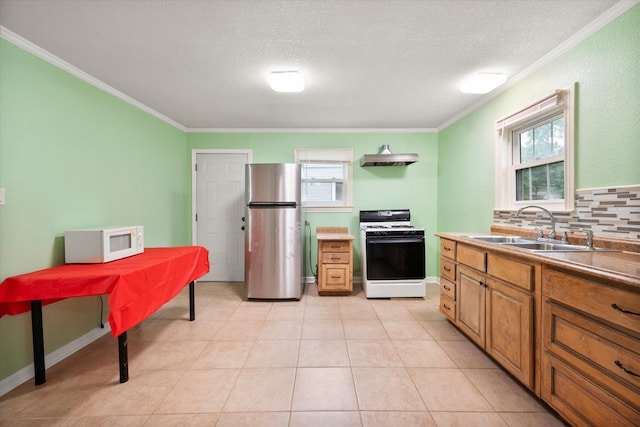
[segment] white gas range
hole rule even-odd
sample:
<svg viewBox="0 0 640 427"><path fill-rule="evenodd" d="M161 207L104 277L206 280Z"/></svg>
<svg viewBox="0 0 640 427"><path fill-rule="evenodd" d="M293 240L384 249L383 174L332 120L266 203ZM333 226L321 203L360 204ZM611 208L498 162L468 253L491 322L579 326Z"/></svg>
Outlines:
<svg viewBox="0 0 640 427"><path fill-rule="evenodd" d="M363 285L366 298L424 297L426 293L426 280L424 229L411 226L409 208L399 210L376 210L360 211L361 248Z"/></svg>

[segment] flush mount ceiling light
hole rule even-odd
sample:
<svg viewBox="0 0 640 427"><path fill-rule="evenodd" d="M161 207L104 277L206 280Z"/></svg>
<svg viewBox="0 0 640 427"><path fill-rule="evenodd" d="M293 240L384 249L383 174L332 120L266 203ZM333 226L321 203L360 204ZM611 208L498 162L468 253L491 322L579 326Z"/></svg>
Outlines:
<svg viewBox="0 0 640 427"><path fill-rule="evenodd" d="M479 73L464 81L459 90L464 93L483 94L490 92L505 82L507 78L506 74L490 73Z"/></svg>
<svg viewBox="0 0 640 427"><path fill-rule="evenodd" d="M270 87L277 92L300 92L304 90L304 83L299 72L295 71L275 71L270 73L268 80Z"/></svg>

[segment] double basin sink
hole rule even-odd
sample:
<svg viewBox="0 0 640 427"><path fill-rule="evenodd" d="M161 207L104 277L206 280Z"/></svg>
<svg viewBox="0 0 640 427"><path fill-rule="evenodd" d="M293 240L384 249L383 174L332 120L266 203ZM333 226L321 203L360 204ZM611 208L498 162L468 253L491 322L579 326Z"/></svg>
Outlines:
<svg viewBox="0 0 640 427"><path fill-rule="evenodd" d="M487 243L500 244L498 245L523 249L534 252L567 251L583 251L587 252L598 251L613 251L609 249L595 248L590 248L586 246L576 245L569 244L561 241L549 240L539 240L528 239L517 236L464 236L467 238Z"/></svg>

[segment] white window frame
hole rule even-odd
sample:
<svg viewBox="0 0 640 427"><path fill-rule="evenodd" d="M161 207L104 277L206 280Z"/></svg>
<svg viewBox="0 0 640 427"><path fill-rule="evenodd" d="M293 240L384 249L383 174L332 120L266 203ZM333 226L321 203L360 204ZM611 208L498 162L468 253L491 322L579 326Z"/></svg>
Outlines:
<svg viewBox="0 0 640 427"><path fill-rule="evenodd" d="M341 163L346 164L347 168L346 179L344 185L344 199L342 205L324 205L322 204L310 205L303 200L303 205L307 212L353 212L353 149L349 148L340 148L316 149L295 149L294 155L296 163L304 164L305 163Z"/></svg>
<svg viewBox="0 0 640 427"><path fill-rule="evenodd" d="M573 211L575 206L574 161L574 129L575 83L569 87L558 90L523 109L496 121L495 130L495 178L494 189L496 210L516 210L522 207L533 204L542 206L552 211L567 212ZM516 152L519 148L517 137L518 131L532 125L549 120L559 115L564 116L565 138L564 155L552 157L542 160L540 164L554 163L560 160L564 160L564 199L558 200L516 200Z"/></svg>

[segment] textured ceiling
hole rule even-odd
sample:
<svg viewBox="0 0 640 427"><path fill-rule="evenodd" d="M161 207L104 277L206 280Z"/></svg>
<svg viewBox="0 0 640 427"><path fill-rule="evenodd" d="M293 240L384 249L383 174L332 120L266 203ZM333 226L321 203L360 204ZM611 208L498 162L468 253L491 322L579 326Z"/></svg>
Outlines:
<svg viewBox="0 0 640 427"><path fill-rule="evenodd" d="M67 0L0 0L0 26L189 129L233 128L436 129L483 100L483 95L462 94L457 90L462 79L476 72L505 72L511 80L614 8L621 8L617 0L533 0L315 1ZM298 94L274 93L265 82L269 71L299 69L305 78L306 90Z"/></svg>

